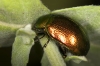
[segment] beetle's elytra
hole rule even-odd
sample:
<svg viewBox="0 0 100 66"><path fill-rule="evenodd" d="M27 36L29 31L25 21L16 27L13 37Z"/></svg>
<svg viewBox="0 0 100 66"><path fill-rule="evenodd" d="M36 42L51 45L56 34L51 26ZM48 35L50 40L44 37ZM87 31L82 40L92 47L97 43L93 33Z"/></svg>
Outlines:
<svg viewBox="0 0 100 66"><path fill-rule="evenodd" d="M39 33L39 32L40 31L41 34L41 32L45 32L52 38L60 43L60 44L65 46L72 54L77 55L86 55L88 53L90 46L87 34L86 33L82 26L76 23L70 19L61 15L49 15L42 17L38 19L35 25L32 26L35 26L31 29L39 30L37 33ZM42 29L44 30L41 30Z"/></svg>

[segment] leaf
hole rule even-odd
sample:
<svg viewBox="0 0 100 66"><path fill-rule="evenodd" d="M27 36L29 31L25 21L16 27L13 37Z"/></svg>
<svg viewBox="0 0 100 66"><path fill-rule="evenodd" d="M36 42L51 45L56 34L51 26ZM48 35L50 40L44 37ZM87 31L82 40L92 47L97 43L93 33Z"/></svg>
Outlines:
<svg viewBox="0 0 100 66"><path fill-rule="evenodd" d="M26 24L31 23L35 21L36 21L36 19L40 16L45 15L43 14L48 14L50 12L49 9L48 9L42 4L40 0L8 0L10 1L6 0L0 0L0 20L8 23L21 24Z"/></svg>
<svg viewBox="0 0 100 66"><path fill-rule="evenodd" d="M18 30L17 31L15 40L13 44L13 46L12 50L13 48L12 53L12 66L27 66L28 60L29 60L29 56L31 48L34 44L34 38L36 37L36 33L35 32L31 30L31 25L30 24L26 26L24 27L26 28L21 28Z"/></svg>
<svg viewBox="0 0 100 66"><path fill-rule="evenodd" d="M80 63L82 61L87 61L86 57L84 56L77 56L73 55L71 56L72 55L68 56L65 58L66 63L67 62L71 60L76 63Z"/></svg>
<svg viewBox="0 0 100 66"><path fill-rule="evenodd" d="M45 55L42 59L41 64L42 62L42 66L66 66L66 64L63 59L60 53L58 48L57 47L55 42L51 40L50 40L46 47L44 49L44 55ZM40 40L42 46L44 46L44 44L48 41L48 37L46 36L41 39Z"/></svg>
<svg viewBox="0 0 100 66"><path fill-rule="evenodd" d="M0 0L0 47L2 47L11 46L14 41L16 30L18 30L20 28L25 26L26 24L31 23L35 23L36 21L39 17L47 14L50 13L50 10L45 7L41 2L40 0Z"/></svg>
<svg viewBox="0 0 100 66"><path fill-rule="evenodd" d="M4 47L11 46L13 44L15 36L16 30L17 30L23 26L24 25L18 25L5 23L0 21L0 47Z"/></svg>

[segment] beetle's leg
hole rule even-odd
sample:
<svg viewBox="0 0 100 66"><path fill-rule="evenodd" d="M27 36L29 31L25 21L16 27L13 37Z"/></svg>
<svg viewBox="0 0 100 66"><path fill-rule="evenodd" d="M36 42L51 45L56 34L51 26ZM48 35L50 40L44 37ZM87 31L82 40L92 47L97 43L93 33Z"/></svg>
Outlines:
<svg viewBox="0 0 100 66"><path fill-rule="evenodd" d="M44 45L43 48L47 48L46 47L50 40L50 37L47 35L48 40L47 41Z"/></svg>
<svg viewBox="0 0 100 66"><path fill-rule="evenodd" d="M68 50L65 46L60 44L60 43L57 42L57 45L61 54L62 54L63 58L66 58Z"/></svg>
<svg viewBox="0 0 100 66"><path fill-rule="evenodd" d="M39 39L42 39L45 35L43 32L42 36L39 37Z"/></svg>
<svg viewBox="0 0 100 66"><path fill-rule="evenodd" d="M39 41L39 39L41 39L47 34L44 33L38 33L37 36L38 39L35 40L35 42ZM47 35L47 39L48 39L46 43L44 44L43 48L45 48L49 42L50 40L49 36ZM42 35L40 38L39 35Z"/></svg>
<svg viewBox="0 0 100 66"><path fill-rule="evenodd" d="M40 42L38 37L37 35L34 39L34 42Z"/></svg>

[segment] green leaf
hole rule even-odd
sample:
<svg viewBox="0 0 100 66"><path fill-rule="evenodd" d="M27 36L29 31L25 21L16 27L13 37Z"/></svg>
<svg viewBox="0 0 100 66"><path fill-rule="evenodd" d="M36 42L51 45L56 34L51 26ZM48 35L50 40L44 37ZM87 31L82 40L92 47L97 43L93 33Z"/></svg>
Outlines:
<svg viewBox="0 0 100 66"><path fill-rule="evenodd" d="M71 60L76 63L80 63L82 61L87 61L86 57L85 56L81 56L69 55L71 56L67 56L65 59L66 63L67 62Z"/></svg>
<svg viewBox="0 0 100 66"><path fill-rule="evenodd" d="M49 66L66 66L66 63L65 63L63 58L60 53L58 47L57 47L55 42L51 40L49 40L49 42L45 48L44 49L44 54L45 52L44 56L45 55L42 59L41 64L42 62L42 66L48 66L49 63ZM40 40L42 46L44 46L44 44L48 41L48 37L46 36L41 39Z"/></svg>
<svg viewBox="0 0 100 66"><path fill-rule="evenodd" d="M20 25L10 24L3 22L0 21L0 47L4 47L11 46L13 43L15 38L15 34L17 30L23 26L24 25Z"/></svg>
<svg viewBox="0 0 100 66"><path fill-rule="evenodd" d="M28 60L29 60L29 56L31 48L34 44L34 38L36 37L36 33L35 32L31 30L31 25L27 25L27 26L24 27L26 28L21 28L18 30L17 31L15 40L13 44L13 46L12 50L13 48L12 53L12 66L27 66Z"/></svg>
<svg viewBox="0 0 100 66"><path fill-rule="evenodd" d="M26 24L31 23L35 21L36 21L36 19L40 16L45 15L43 14L48 14L50 12L49 9L48 9L42 4L40 0L8 0L10 1L6 0L0 0L0 20L3 21L7 23L22 24Z"/></svg>
<svg viewBox="0 0 100 66"><path fill-rule="evenodd" d="M0 47L2 47L11 46L14 41L16 30L18 30L20 28L25 26L26 24L31 23L35 23L36 21L39 17L47 14L50 13L50 10L43 5L40 0L0 0Z"/></svg>

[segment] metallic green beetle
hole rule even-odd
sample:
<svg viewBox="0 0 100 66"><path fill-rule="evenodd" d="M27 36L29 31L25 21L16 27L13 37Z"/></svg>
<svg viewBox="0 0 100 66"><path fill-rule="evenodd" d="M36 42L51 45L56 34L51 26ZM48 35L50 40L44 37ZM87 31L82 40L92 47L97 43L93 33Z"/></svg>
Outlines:
<svg viewBox="0 0 100 66"><path fill-rule="evenodd" d="M46 34L58 42L69 50L72 54L77 55L86 55L88 53L90 46L90 45L87 33L86 33L84 28L79 24L64 16L55 14L51 14L49 15L43 16L39 18L35 24L33 25L32 29L37 31L36 32L38 35L38 33L42 33Z"/></svg>

